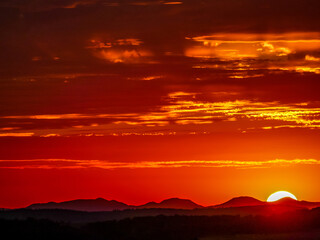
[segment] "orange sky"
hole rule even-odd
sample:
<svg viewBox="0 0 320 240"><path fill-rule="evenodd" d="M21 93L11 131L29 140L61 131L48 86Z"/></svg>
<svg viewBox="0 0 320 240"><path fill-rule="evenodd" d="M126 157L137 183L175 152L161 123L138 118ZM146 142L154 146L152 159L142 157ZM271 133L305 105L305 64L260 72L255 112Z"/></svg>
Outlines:
<svg viewBox="0 0 320 240"><path fill-rule="evenodd" d="M0 72L0 192L5 193L0 199L0 207L22 207L35 202L61 201L79 198L93 198L102 197L132 204L140 204L172 197L189 198L200 204L207 205L219 203L240 195L248 195L264 200L273 192L279 190L291 191L299 199L320 201L320 193L317 186L320 163L320 40L319 1L310 0L297 3L287 0L259 2L254 0L200 1L153 1L141 2L132 0L116 1L107 0L65 1L14 1L4 0L0 5L2 27Z"/></svg>

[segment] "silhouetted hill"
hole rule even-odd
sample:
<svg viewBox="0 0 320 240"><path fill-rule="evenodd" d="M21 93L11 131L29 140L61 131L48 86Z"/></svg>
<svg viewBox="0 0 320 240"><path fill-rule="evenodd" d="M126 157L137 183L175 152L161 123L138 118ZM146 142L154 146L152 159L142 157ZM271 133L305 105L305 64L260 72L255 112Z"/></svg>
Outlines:
<svg viewBox="0 0 320 240"><path fill-rule="evenodd" d="M318 207L320 207L320 202L314 202L302 201L298 201L294 199L287 197L288 198L283 198L277 201L268 203L270 205L274 205L285 206L297 208L306 208L310 209Z"/></svg>
<svg viewBox="0 0 320 240"><path fill-rule="evenodd" d="M213 207L218 208L222 208L239 207L252 206L256 206L265 205L265 202L259 200L252 197L244 196L240 197L233 198L226 202L218 205L213 206Z"/></svg>
<svg viewBox="0 0 320 240"><path fill-rule="evenodd" d="M228 201L224 203L212 206L210 207L217 208L235 208L239 207L258 206L277 206L285 208L306 208L311 209L316 207L320 207L320 202L318 202L298 201L288 197L289 198L283 198L277 201L273 202L269 202L261 201L252 197L244 196L243 197L239 197L233 198Z"/></svg>
<svg viewBox="0 0 320 240"><path fill-rule="evenodd" d="M161 208L161 209L165 208L172 209L191 209L200 208L204 207L195 203L190 200L186 199L173 198L164 200L160 203L152 202L139 206L128 205L124 203L113 200L106 200L102 198L98 198L96 199L82 199L62 202L56 203L58 202L40 203L33 204L27 207L27 209L61 209L81 211L95 212L96 211L109 211L131 209L156 208Z"/></svg>
<svg viewBox="0 0 320 240"><path fill-rule="evenodd" d="M303 201L299 201L301 205L306 207L310 209L317 208L319 208L320 206L320 202L313 202Z"/></svg>
<svg viewBox="0 0 320 240"><path fill-rule="evenodd" d="M91 212L98 211L105 211L122 210L132 208L132 206L130 206L124 203L113 200L107 200L102 198L99 198L95 199L82 199L62 202L58 203L54 202L44 203L39 203L33 204L27 207L27 209L63 209L81 211L87 211Z"/></svg>
<svg viewBox="0 0 320 240"><path fill-rule="evenodd" d="M316 207L320 207L320 203L318 202L297 201L290 198L284 198L275 202L266 202L247 196L243 196L230 199L230 200L224 203L212 206L206 208L192 201L187 199L173 198L164 200L159 203L154 202L150 202L143 205L137 206L128 205L124 203L113 200L106 200L102 198L92 199L82 199L62 202L56 203L58 202L41 203L33 204L27 207L27 209L59 209L81 211L94 212L131 210L154 209L162 209L189 210L205 208L206 209L217 209L213 214L224 212L226 214L238 213L242 215L249 211L253 215L257 211L264 214L274 211L271 209L278 209L277 211L283 212L291 210L306 208L311 209ZM223 209L219 211L218 209Z"/></svg>
<svg viewBox="0 0 320 240"><path fill-rule="evenodd" d="M190 200L186 199L175 198L172 198L161 201L160 203L153 202L150 202L146 204L136 207L139 208L158 208L177 209L190 209L203 208L203 206L197 204Z"/></svg>

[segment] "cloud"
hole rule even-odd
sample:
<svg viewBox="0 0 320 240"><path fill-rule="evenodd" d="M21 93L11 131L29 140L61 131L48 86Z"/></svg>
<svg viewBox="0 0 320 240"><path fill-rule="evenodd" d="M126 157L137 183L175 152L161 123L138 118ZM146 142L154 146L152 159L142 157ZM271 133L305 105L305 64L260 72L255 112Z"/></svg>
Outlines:
<svg viewBox="0 0 320 240"><path fill-rule="evenodd" d="M0 137L30 137L34 136L34 133L30 132L6 132L4 133L0 133Z"/></svg>
<svg viewBox="0 0 320 240"><path fill-rule="evenodd" d="M105 60L109 61L113 63L135 63L140 62L147 61L146 57L151 57L153 54L149 51L143 48L143 42L139 39L131 38L126 39L117 39L113 41L108 41L94 40L94 39L90 41L90 45L86 47L91 50L93 55Z"/></svg>
<svg viewBox="0 0 320 240"><path fill-rule="evenodd" d="M21 0L14 0L12 1L8 0L4 0L0 6L5 7L16 7L23 11L28 12L37 12L48 11L58 9L60 8L71 9L81 6L86 6L93 5L102 1L98 0L69 0L57 1L53 0L41 1L41 2L34 0L27 0L29 1Z"/></svg>
<svg viewBox="0 0 320 240"><path fill-rule="evenodd" d="M201 43L201 45L197 44L185 50L185 55L190 57L205 58L218 58L226 60L249 58L266 59L277 59L285 57L296 52L318 50L320 49L320 34L317 32L292 32L290 33L279 34L247 33L220 33L207 36L187 37L187 40Z"/></svg>
<svg viewBox="0 0 320 240"><path fill-rule="evenodd" d="M2 2L1 17L4 29L0 44L2 51L0 58L2 77L0 84L0 106L2 110L0 118L0 129L2 136L15 136L32 132L36 136L69 136L184 133L224 131L245 131L249 129L264 129L264 127L319 129L319 68L317 58L320 47L317 7L320 1L312 1L308 4L289 1L269 1L263 4L253 0L238 1L232 0L222 1L136 1L126 0L118 2L109 0L55 1L14 0ZM303 20L293 23L291 15ZM172 96L181 91L185 96ZM308 106L298 105L308 102Z"/></svg>
<svg viewBox="0 0 320 240"><path fill-rule="evenodd" d="M179 168L183 167L210 168L236 168L240 169L261 168L286 167L304 165L319 165L320 161L315 159L296 159L290 160L280 159L261 161L244 161L224 160L208 161L200 160L178 161L158 161L126 162L113 162L101 160L82 160L60 159L36 159L32 160L0 160L0 168L19 169L28 169L32 168L41 169L81 169L90 168L113 169L124 169L159 168Z"/></svg>
<svg viewBox="0 0 320 240"><path fill-rule="evenodd" d="M319 62L320 60L320 58L309 55L306 55L305 58L306 61L312 61Z"/></svg>
<svg viewBox="0 0 320 240"><path fill-rule="evenodd" d="M137 113L89 114L74 113L66 114L1 116L1 121L22 121L18 129L6 128L2 130L2 136L19 136L23 135L23 125L25 121L29 121L29 128L32 128L33 134L27 134L24 136L45 136L80 135L113 135L134 134L143 135L148 133L152 129L154 134L168 134L168 132L182 132L187 133L202 132L205 130L199 130L197 125L204 125L207 127L206 132L214 131L217 126L217 122L223 122L227 125L224 128L245 131L251 129L259 129L263 130L267 129L288 128L297 128L320 129L320 108L318 102L307 102L283 103L276 101L256 101L245 99L221 101L214 101L215 95L208 93L206 97L206 101L202 101L202 93L182 92L172 92L167 95L165 99L165 104L152 111ZM42 122L46 125L40 128ZM243 126L239 128L240 121ZM173 129L170 131L167 130L168 127ZM235 95L231 92L227 94Z"/></svg>

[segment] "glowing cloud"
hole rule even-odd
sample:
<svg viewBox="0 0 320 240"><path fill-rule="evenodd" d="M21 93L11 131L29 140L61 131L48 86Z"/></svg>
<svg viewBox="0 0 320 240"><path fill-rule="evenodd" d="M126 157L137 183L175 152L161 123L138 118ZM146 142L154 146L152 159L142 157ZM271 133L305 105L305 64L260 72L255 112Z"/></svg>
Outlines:
<svg viewBox="0 0 320 240"><path fill-rule="evenodd" d="M138 134L143 134L150 131L146 128L163 127L174 123L176 128L173 132L177 132L181 131L190 132L196 132L193 128L179 129L179 126L198 125L205 125L214 127L214 121L221 121L228 122L231 124L240 121L247 121L246 127L240 130L256 129L267 130L281 128L297 128L320 129L320 110L319 103L300 102L296 103L286 104L275 101L271 102L263 102L248 100L216 101L204 101L199 98L197 93L179 92L173 92L168 94L165 100L167 104L159 107L156 111L141 113L90 114L81 114L77 113L67 114L36 115L14 116L3 116L2 119L20 119L56 121L68 120L77 122L70 126L69 133L67 129L53 132L60 135L68 134L124 134L123 129L127 129L127 133ZM2 136L32 136L36 131L32 134L28 133L8 133L9 129L3 130ZM128 131L127 126L143 126L140 132L135 129ZM52 134L52 131L44 132L39 130L38 135L43 136ZM94 125L96 121L107 121L104 124ZM159 133L163 131L159 128L155 132ZM86 124L80 124L82 120ZM258 121L262 123L257 126Z"/></svg>
<svg viewBox="0 0 320 240"><path fill-rule="evenodd" d="M43 168L47 169L56 168L95 168L110 169L129 168L133 169L140 168L178 168L185 167L208 168L237 168L241 169L254 168L261 168L284 167L299 165L319 165L320 161L313 159L301 159L287 160L281 159L261 161L240 161L224 160L208 161L200 160L178 161L157 161L125 162L114 162L102 160L82 160L60 159L35 159L33 160L0 160L0 168L16 168L20 169L29 168Z"/></svg>
<svg viewBox="0 0 320 240"><path fill-rule="evenodd" d="M272 34L233 33L215 34L208 36L200 36L186 39L196 42L201 43L201 45L196 45L186 50L185 55L190 57L207 58L219 58L228 60L235 59L251 58L266 59L275 59L281 57L285 57L290 54L300 51L320 49L320 34L316 32L302 32L298 33Z"/></svg>
<svg viewBox="0 0 320 240"><path fill-rule="evenodd" d="M34 133L32 132L9 132L7 133L0 133L0 137L30 137L34 135Z"/></svg>

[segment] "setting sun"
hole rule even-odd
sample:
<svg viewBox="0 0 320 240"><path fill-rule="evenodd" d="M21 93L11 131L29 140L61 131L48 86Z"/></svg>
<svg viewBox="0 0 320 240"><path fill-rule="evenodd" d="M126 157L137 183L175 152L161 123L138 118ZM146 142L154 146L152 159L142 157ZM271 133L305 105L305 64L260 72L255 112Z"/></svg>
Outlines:
<svg viewBox="0 0 320 240"><path fill-rule="evenodd" d="M289 192L285 191L280 191L276 192L272 194L268 197L267 202L272 202L280 200L280 199L288 197L293 199L296 200L298 199L295 196Z"/></svg>

